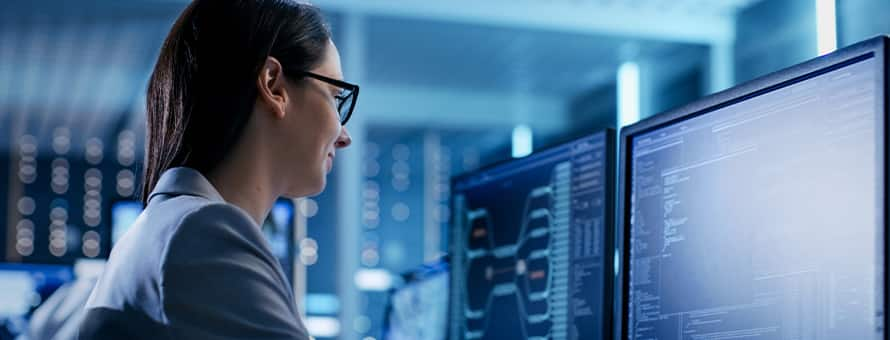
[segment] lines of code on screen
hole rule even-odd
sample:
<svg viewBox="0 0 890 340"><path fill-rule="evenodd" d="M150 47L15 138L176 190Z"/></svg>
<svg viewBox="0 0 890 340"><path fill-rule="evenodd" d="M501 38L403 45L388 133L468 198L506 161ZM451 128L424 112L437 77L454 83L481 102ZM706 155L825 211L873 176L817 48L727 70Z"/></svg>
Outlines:
<svg viewBox="0 0 890 340"><path fill-rule="evenodd" d="M634 136L631 143L630 253L627 314L629 339L873 339L882 337L883 264L882 165L877 127L883 122L875 95L879 85L874 58L868 58L717 110Z"/></svg>

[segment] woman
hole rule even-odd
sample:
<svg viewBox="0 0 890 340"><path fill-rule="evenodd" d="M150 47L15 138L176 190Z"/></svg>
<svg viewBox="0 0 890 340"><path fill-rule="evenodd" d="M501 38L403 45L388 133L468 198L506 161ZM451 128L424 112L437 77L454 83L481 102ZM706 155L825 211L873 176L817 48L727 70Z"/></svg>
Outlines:
<svg viewBox="0 0 890 340"><path fill-rule="evenodd" d="M358 86L343 82L338 52L320 12L313 7L287 0L195 0L181 14L164 42L147 91L147 143L144 174L143 201L147 208L128 232L115 246L106 269L87 303L87 315L80 327L80 339L155 338L199 339L309 339L300 319L290 286L259 228L278 196L299 197L317 194L323 190L337 150L351 143L344 125L351 115L358 93Z"/></svg>

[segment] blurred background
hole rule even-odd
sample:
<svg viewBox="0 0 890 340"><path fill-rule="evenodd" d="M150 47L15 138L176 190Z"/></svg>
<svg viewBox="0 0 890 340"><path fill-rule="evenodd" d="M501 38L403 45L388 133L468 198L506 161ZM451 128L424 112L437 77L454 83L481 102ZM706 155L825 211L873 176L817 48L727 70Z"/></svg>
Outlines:
<svg viewBox="0 0 890 340"><path fill-rule="evenodd" d="M316 0L329 20L341 54L346 80L363 86L350 128L354 145L341 153L326 191L318 197L279 201L263 229L290 275L309 330L318 339L380 339L389 288L398 285L401 274L438 259L448 250L450 177L603 128L618 128L701 97L890 30L890 2L883 0L468 0L439 1L385 0ZM76 310L77 298L41 311L59 287L88 296L90 278L96 276L113 243L139 213L138 201L144 144L144 98L147 81L165 34L188 1L182 0L1 0L0 5L0 227L0 339L28 334L32 323Z"/></svg>

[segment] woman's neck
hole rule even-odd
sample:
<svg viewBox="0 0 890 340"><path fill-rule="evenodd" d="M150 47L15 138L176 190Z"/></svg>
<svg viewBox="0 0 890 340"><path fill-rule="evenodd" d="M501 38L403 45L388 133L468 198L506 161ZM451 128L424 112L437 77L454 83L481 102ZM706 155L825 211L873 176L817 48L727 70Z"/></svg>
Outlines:
<svg viewBox="0 0 890 340"><path fill-rule="evenodd" d="M239 207L250 215L260 227L280 194L275 190L275 186L271 181L276 177L272 172L262 152L244 152L250 147L244 147L243 142L241 147L236 147L233 153L216 168L208 177L210 181L227 202Z"/></svg>

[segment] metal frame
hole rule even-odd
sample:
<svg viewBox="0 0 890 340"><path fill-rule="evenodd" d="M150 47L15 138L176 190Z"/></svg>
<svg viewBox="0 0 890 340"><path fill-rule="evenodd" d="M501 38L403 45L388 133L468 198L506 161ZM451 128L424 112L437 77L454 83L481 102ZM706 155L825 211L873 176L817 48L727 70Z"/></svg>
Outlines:
<svg viewBox="0 0 890 340"><path fill-rule="evenodd" d="M602 339L611 339L615 333L614 326L614 307L615 299L610 298L614 295L614 273L613 267L616 244L609 241L615 239L617 233L615 229L616 215L614 196L617 182L616 145L616 131L610 128L597 130L568 140L549 145L536 151L530 155L522 158L505 160L489 164L472 171L453 176L450 181L452 197L456 183L480 172L487 171L510 163L517 160L521 160L552 149L560 147L582 138L604 134L605 140L605 176L604 190L605 194L604 207L603 263L604 279L603 283L604 287L603 295L602 324L603 330ZM452 213L451 220L451 229L448 250L452 260L449 282L449 317L452 313L452 308L461 303L453 300L455 287L455 261L460 261L463 257L455 257L454 252L460 249L457 245L454 229L454 223L456 216ZM450 339L463 339L463 335L450 332ZM455 212L454 201L452 198L449 203L450 211ZM459 320L449 320L449 332L451 329L451 325Z"/></svg>
<svg viewBox="0 0 890 340"><path fill-rule="evenodd" d="M872 56L879 62L877 71L883 75L883 92L879 91L877 101L882 107L881 121L877 128L877 152L883 156L883 169L879 171L883 185L883 246L883 288L887 286L888 245L890 241L888 237L888 221L887 216L889 200L887 175L888 163L887 151L888 111L890 95L888 91L888 70L890 63L887 56L890 51L890 36L879 36L853 45L835 52L759 78L684 106L647 119L625 128L621 132L619 140L620 144L619 159L620 165L619 176L617 222L618 237L616 245L621 252L622 261L614 287L620 287L619 294L615 295L616 339L627 339L629 335L628 317L625 310L628 305L629 284L630 248L630 238L629 213L630 199L631 143L634 136L671 124L709 113L714 111L839 68ZM888 325L887 311L888 297L886 291L882 292L884 302L883 328ZM885 329L884 339L890 339Z"/></svg>
<svg viewBox="0 0 890 340"><path fill-rule="evenodd" d="M341 94L334 96L337 100L337 104L336 106L341 125L345 125L349 120L352 115L355 108L359 93L360 87L359 85L328 77L315 73L307 71L299 73L306 77L312 78L340 88L348 92L345 95ZM342 111L347 102L345 101L351 98L348 111L344 114Z"/></svg>

